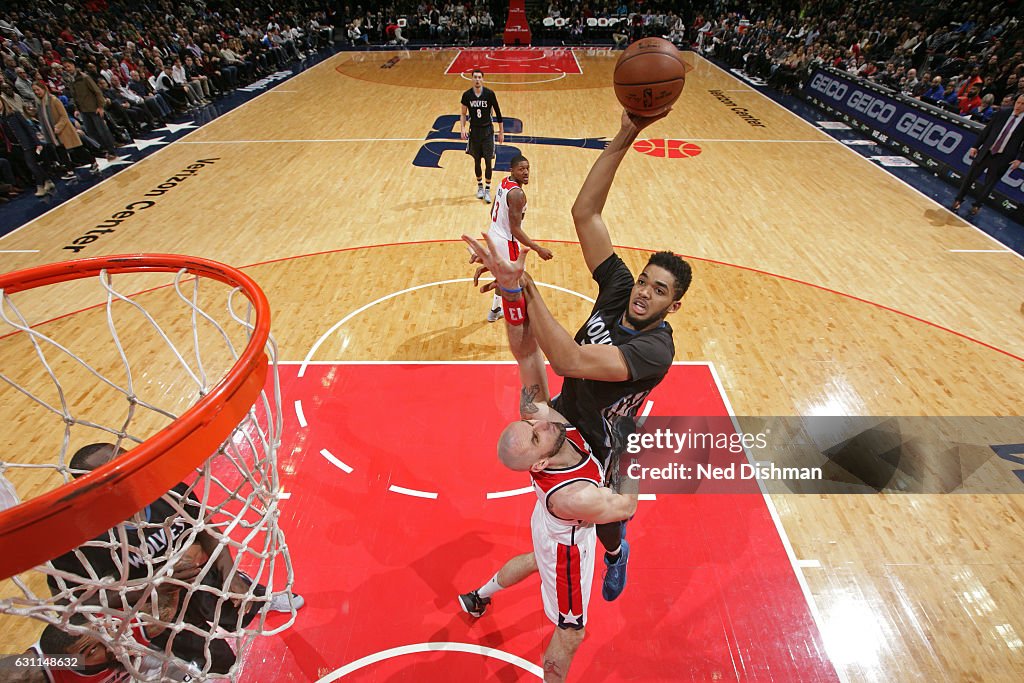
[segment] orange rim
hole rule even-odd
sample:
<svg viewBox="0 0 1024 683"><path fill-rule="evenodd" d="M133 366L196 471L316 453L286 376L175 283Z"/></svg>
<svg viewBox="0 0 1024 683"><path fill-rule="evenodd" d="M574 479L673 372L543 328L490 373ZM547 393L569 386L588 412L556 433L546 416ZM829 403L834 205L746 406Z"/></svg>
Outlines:
<svg viewBox="0 0 1024 683"><path fill-rule="evenodd" d="M104 269L112 274L123 273L185 271L241 288L255 309L254 333L237 362L210 392L164 429L114 460L81 477L0 513L0 546L18 551L0 553L0 578L6 578L35 567L74 548L122 522L168 491L212 455L248 412L264 387L269 363L265 350L270 328L270 302L254 280L232 267L206 259L178 255L141 254L100 257L46 265L0 275L0 292L13 293L61 282L99 275Z"/></svg>

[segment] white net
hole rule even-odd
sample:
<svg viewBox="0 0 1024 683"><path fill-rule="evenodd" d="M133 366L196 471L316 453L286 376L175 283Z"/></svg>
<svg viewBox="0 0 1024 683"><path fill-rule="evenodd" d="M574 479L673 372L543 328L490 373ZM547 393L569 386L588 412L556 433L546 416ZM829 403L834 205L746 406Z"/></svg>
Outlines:
<svg viewBox="0 0 1024 683"><path fill-rule="evenodd" d="M2 618L0 628L5 644L30 644L39 636L38 648L50 656L80 650L91 642L89 666L121 670L139 681L238 678L241 655L257 635L275 634L291 625L302 600L291 593L293 574L285 538L277 523L280 494L276 455L282 427L275 344L269 338L264 348L270 363L266 387L230 434L216 435L220 445L201 462L149 503L136 501L141 509L124 522L35 568L14 576L0 584L0 612L37 620ZM0 439L0 508L44 494L117 459L164 428L217 387L251 341L255 311L246 291L183 270L173 273L112 273L3 296L0 302L0 411L10 433ZM53 319L52 310L68 302L92 307Z"/></svg>

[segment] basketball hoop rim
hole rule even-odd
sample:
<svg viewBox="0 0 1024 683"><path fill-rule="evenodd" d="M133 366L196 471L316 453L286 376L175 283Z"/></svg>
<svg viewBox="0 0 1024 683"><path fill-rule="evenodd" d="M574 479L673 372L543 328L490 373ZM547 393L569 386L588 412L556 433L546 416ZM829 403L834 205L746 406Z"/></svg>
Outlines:
<svg viewBox="0 0 1024 683"><path fill-rule="evenodd" d="M98 257L38 266L0 275L0 294L16 293L48 285L110 273L181 272L210 278L241 289L254 307L253 330L247 345L225 376L204 396L167 427L114 460L66 484L0 512L0 547L18 551L0 553L0 579L5 579L43 563L74 548L122 522L170 490L212 454L248 412L265 386L269 361L265 348L270 335L270 302L253 279L233 267L204 258L170 254L133 254Z"/></svg>

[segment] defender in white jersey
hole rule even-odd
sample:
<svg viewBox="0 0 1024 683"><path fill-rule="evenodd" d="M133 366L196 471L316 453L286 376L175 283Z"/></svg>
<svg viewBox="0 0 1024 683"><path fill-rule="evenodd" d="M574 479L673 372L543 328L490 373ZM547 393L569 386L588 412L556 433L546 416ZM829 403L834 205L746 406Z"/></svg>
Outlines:
<svg viewBox="0 0 1024 683"><path fill-rule="evenodd" d="M510 175L502 180L496 191L491 211L489 233L500 245L507 245L510 260L515 261L519 255L519 245L523 244L536 251L543 260L550 260L553 256L551 251L538 245L522 231L522 222L525 217L527 201L523 187L529 183L530 167L529 161L524 156L515 156L510 163ZM496 290L488 317L488 322L494 322L502 316L501 296Z"/></svg>
<svg viewBox="0 0 1024 683"><path fill-rule="evenodd" d="M633 515L638 504L634 485L631 493L616 493L604 486L604 471L580 433L550 406L544 358L527 324L513 327L506 324L511 349L518 362L522 388L520 403L521 420L512 423L502 432L498 446L499 459L509 470L529 472L538 498L531 519L533 551L512 558L481 588L459 596L461 608L473 617L481 617L496 592L521 581L535 571L540 572L542 601L545 613L556 627L543 659L544 680L549 683L564 681L574 655L583 639L593 576L596 539L595 524L621 521Z"/></svg>

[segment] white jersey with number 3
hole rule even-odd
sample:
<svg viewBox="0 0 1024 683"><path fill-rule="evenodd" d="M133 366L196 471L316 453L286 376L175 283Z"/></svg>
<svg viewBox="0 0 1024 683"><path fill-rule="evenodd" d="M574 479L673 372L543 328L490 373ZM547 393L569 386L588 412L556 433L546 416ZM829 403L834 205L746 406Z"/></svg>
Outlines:
<svg viewBox="0 0 1024 683"><path fill-rule="evenodd" d="M496 192L491 213L491 222L489 233L493 238L510 242L515 241L511 228L509 217L508 195L514 188L520 188L519 184L509 176L502 180ZM526 205L524 200L523 209L523 216L525 216Z"/></svg>

